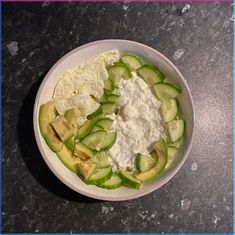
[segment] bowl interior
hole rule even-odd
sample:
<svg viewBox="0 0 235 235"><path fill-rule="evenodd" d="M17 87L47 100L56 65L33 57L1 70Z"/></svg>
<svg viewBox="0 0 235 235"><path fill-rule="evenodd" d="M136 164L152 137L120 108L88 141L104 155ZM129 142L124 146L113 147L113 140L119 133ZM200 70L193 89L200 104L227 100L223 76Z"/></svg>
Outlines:
<svg viewBox="0 0 235 235"><path fill-rule="evenodd" d="M155 190L167 182L179 170L186 158L190 149L192 140L193 132L194 117L192 99L186 82L175 66L164 56L155 50L142 44L130 41L122 40L102 40L84 45L68 53L57 62L48 73L44 79L40 87L35 101L34 112L34 130L37 144L42 155L48 166L61 181L74 190L87 196L103 200L110 200L114 201L119 200L126 200L139 197L149 193ZM107 190L99 188L95 186L89 186L82 182L78 176L67 169L60 161L55 154L49 148L40 134L38 119L39 109L40 105L50 100L54 89L62 73L67 69L78 65L85 60L95 55L112 49L116 49L120 51L120 53L131 52L140 56L147 63L151 63L157 65L170 80L181 87L182 92L178 99L182 112L183 118L186 122L186 130L184 146L171 166L166 170L156 179L144 185L140 190L136 190L123 187L115 190Z"/></svg>

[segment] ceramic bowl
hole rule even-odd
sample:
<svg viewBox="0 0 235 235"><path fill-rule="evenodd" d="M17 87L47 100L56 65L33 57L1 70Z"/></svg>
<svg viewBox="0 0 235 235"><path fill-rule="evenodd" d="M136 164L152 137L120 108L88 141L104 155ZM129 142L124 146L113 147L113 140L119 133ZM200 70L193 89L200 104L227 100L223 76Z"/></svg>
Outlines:
<svg viewBox="0 0 235 235"><path fill-rule="evenodd" d="M194 112L192 96L186 81L182 75L169 59L156 50L143 44L132 41L124 40L110 40L112 39L92 42L79 47L71 51L62 57L49 71L41 84L37 94L34 106L33 120L34 124L34 131L37 144L43 158L50 169L63 183L75 191L86 196L97 199L111 201L119 201L132 199L140 197L150 193L156 190L166 183L179 171L186 159L189 153L192 144L194 124ZM67 69L78 65L85 60L100 53L113 49L117 49L120 53L131 52L141 57L147 63L155 64L171 81L181 87L182 92L178 99L182 112L183 118L186 122L185 140L182 149L173 163L154 180L148 183L143 184L142 188L138 190L123 187L113 190L106 190L95 186L87 185L81 181L79 177L64 166L55 153L50 150L40 133L38 119L40 105L50 100L54 89L62 73Z"/></svg>

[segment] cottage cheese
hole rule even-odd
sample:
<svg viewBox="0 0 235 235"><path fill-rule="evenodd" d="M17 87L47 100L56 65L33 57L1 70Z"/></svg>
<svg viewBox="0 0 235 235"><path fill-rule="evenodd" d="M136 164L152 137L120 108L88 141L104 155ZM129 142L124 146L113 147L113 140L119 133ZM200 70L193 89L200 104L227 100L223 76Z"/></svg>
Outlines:
<svg viewBox="0 0 235 235"><path fill-rule="evenodd" d="M59 81L54 90L53 98L55 101L55 105L57 110L60 115L63 115L66 110L76 107L80 110L81 115L78 119L78 124L81 125L86 121L86 116L92 113L99 107L99 104L92 99L91 96L99 97L103 94L104 82L108 77L108 73L106 67L118 61L120 57L118 50L111 50L92 57L77 67L66 70L62 75Z"/></svg>
<svg viewBox="0 0 235 235"><path fill-rule="evenodd" d="M117 133L117 140L113 147L109 150L112 160L111 162L114 168L118 167L123 168L128 167L135 168L135 157L136 153L148 154L151 146L153 142L158 141L161 137L165 138L164 128L163 128L161 115L159 109L161 104L152 93L150 89L144 81L133 72L131 80L122 80L120 83L119 88L121 99L120 103L121 107L118 116L113 115L114 121L113 128Z"/></svg>

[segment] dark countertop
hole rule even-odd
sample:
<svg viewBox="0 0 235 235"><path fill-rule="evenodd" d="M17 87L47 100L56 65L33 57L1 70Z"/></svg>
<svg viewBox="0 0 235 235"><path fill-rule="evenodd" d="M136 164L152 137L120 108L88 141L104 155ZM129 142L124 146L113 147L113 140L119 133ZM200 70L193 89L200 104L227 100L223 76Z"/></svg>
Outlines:
<svg viewBox="0 0 235 235"><path fill-rule="evenodd" d="M43 233L103 233L107 232L122 233L233 233L233 180L232 176L233 154L233 9L232 3L189 3L190 9L181 14L185 3L44 3L3 3L3 39L2 43L3 67L3 160L3 206L2 210L3 232L8 233L38 232ZM93 200L74 192L62 184L50 171L41 157L34 138L32 126L32 111L36 92L46 73L59 58L72 49L89 42L107 38L121 38L142 42L160 51L175 63L187 80L194 99L196 116L195 137L192 149L187 160L182 168L172 180L158 190L139 199L123 202L105 202Z"/></svg>

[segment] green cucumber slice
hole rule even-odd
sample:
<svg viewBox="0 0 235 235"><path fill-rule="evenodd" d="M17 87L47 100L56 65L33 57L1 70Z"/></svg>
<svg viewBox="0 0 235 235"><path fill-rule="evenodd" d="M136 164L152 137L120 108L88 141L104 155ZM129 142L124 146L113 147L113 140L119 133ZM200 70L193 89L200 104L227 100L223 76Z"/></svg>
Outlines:
<svg viewBox="0 0 235 235"><path fill-rule="evenodd" d="M117 103L119 100L120 96L118 96L120 95L110 94L107 99L108 102L112 102Z"/></svg>
<svg viewBox="0 0 235 235"><path fill-rule="evenodd" d="M79 142L75 144L74 153L74 155L79 157L84 160L86 160L90 158L93 158L95 156L96 152L93 151L87 147L83 144Z"/></svg>
<svg viewBox="0 0 235 235"><path fill-rule="evenodd" d="M99 130L101 131L98 131L91 133L84 138L81 142L89 148L93 150L99 151L101 150L103 146L103 142L107 141L106 140L107 132L103 130Z"/></svg>
<svg viewBox="0 0 235 235"><path fill-rule="evenodd" d="M156 163L156 158L150 157L152 156L145 155L138 153L136 156L136 169L140 172L144 172L150 170Z"/></svg>
<svg viewBox="0 0 235 235"><path fill-rule="evenodd" d="M116 132L109 132L111 133L107 133L107 134L104 140L103 139L101 150L109 150L114 144L116 140Z"/></svg>
<svg viewBox="0 0 235 235"><path fill-rule="evenodd" d="M91 120L87 120L78 130L77 138L81 139L88 135L90 131L91 131L94 126L94 124Z"/></svg>
<svg viewBox="0 0 235 235"><path fill-rule="evenodd" d="M90 160L94 163L96 163L97 168L104 168L110 166L109 158L108 153L107 151L102 151L100 152L99 152Z"/></svg>
<svg viewBox="0 0 235 235"><path fill-rule="evenodd" d="M139 189L141 186L142 182L140 180L136 179L133 172L129 171L122 170L121 172L120 170L120 177L121 177L123 181L123 185L130 188Z"/></svg>
<svg viewBox="0 0 235 235"><path fill-rule="evenodd" d="M180 119L178 120L174 120L168 123L167 124L167 128L171 142L175 142L180 139L183 135L184 131L184 120Z"/></svg>
<svg viewBox="0 0 235 235"><path fill-rule="evenodd" d="M90 132L91 133L101 130L105 129L104 128L100 126L97 125L96 124Z"/></svg>
<svg viewBox="0 0 235 235"><path fill-rule="evenodd" d="M153 87L157 96L161 101L175 98L180 94L180 90L172 85L173 84L165 83L156 83L158 84L154 84Z"/></svg>
<svg viewBox="0 0 235 235"><path fill-rule="evenodd" d="M137 70L137 74L151 87L152 86L156 83L162 82L163 81L165 77L161 71L156 67L152 65L148 65L146 64Z"/></svg>
<svg viewBox="0 0 235 235"><path fill-rule="evenodd" d="M107 99L108 95L104 92L103 94L98 100L99 103L107 102Z"/></svg>
<svg viewBox="0 0 235 235"><path fill-rule="evenodd" d="M115 112L117 108L117 104L113 102L105 102L107 103L103 103L101 106L102 111L104 115L110 115Z"/></svg>
<svg viewBox="0 0 235 235"><path fill-rule="evenodd" d="M112 175L112 168L110 167L106 167L108 168L100 168L96 169L92 175L85 181L88 185L89 184L99 185L110 179Z"/></svg>
<svg viewBox="0 0 235 235"><path fill-rule="evenodd" d="M111 93L111 94L118 95L119 95L119 88L116 86L114 86L114 88L112 92Z"/></svg>
<svg viewBox="0 0 235 235"><path fill-rule="evenodd" d="M105 79L104 85L104 89L105 89L111 92L114 88L114 83L113 82L109 77L106 81Z"/></svg>
<svg viewBox="0 0 235 235"><path fill-rule="evenodd" d="M121 79L125 79L126 80L131 78L131 73L129 69L123 64L119 63L112 66L108 69L109 76L112 80L115 83L113 84L117 84L119 83Z"/></svg>
<svg viewBox="0 0 235 235"><path fill-rule="evenodd" d="M167 149L168 155L168 160L166 165L165 168L168 168L175 158L176 154L178 153L178 149L174 147L170 146L169 145Z"/></svg>
<svg viewBox="0 0 235 235"><path fill-rule="evenodd" d="M127 55L123 55L121 58L121 61L131 70L135 71L136 70L142 66L142 63L138 57L134 55L129 54L125 54Z"/></svg>
<svg viewBox="0 0 235 235"><path fill-rule="evenodd" d="M178 111L177 103L175 99L170 99L168 100L164 100L163 99L161 108L164 122L166 123L171 121L174 120L177 115Z"/></svg>
<svg viewBox="0 0 235 235"><path fill-rule="evenodd" d="M111 129L113 122L113 120L109 118L103 118L105 119L98 120L95 125L96 125L103 128L104 129L108 131Z"/></svg>
<svg viewBox="0 0 235 235"><path fill-rule="evenodd" d="M115 172L113 172L111 178L103 183L98 185L98 186L103 188L106 189L116 189L121 187L123 183L122 184L122 180L120 176Z"/></svg>
<svg viewBox="0 0 235 235"><path fill-rule="evenodd" d="M102 110L102 109L100 106L96 111L91 114L88 115L87 118L89 120L93 119L99 116L103 113Z"/></svg>
<svg viewBox="0 0 235 235"><path fill-rule="evenodd" d="M168 146L174 147L178 149L180 149L180 148L182 145L184 141L184 139L182 136L179 140L173 143L168 143Z"/></svg>

